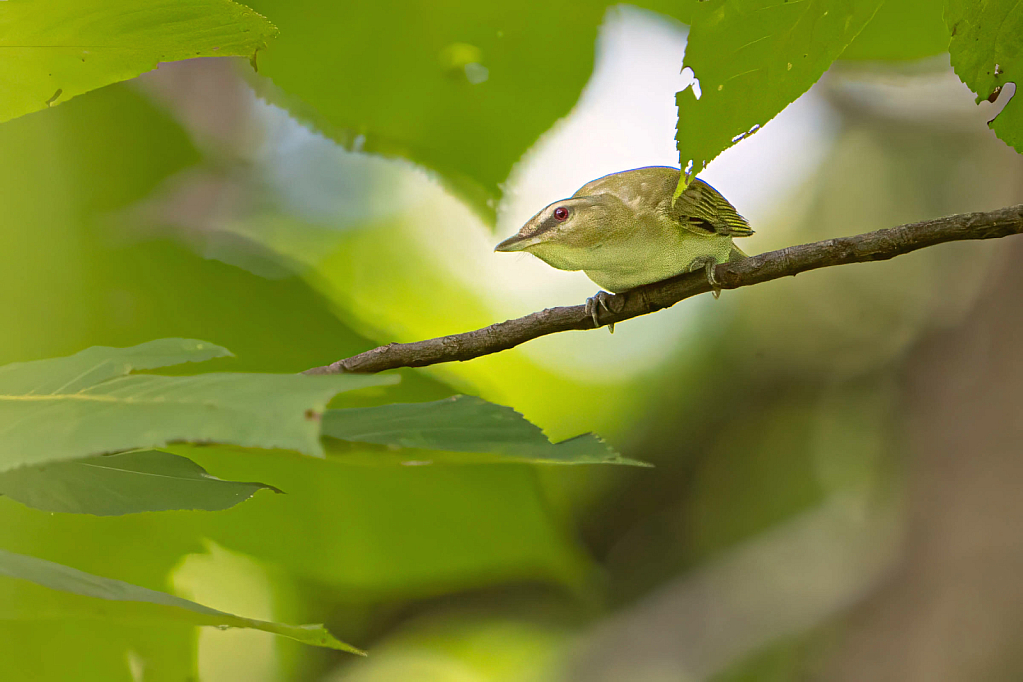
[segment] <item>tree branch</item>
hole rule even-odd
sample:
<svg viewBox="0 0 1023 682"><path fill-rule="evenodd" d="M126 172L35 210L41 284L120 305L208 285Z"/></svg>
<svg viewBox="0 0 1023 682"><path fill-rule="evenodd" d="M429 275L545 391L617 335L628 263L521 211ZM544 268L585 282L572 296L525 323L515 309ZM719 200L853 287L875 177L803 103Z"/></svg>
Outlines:
<svg viewBox="0 0 1023 682"><path fill-rule="evenodd" d="M830 239L769 252L716 266L715 275L723 290L744 287L816 269L845 264L885 260L923 248L950 241L990 239L1023 233L1023 208L1023 204L986 213L962 214L880 230L851 237ZM494 324L482 329L411 343L391 343L321 367L306 370L306 374L372 373L403 367L417 367L452 361L463 361L508 349L544 335L565 331L595 329L593 321L582 305L546 309L523 317ZM609 301L610 311L599 310L600 326L619 322L669 307L682 300L712 290L701 270L640 287L614 296Z"/></svg>

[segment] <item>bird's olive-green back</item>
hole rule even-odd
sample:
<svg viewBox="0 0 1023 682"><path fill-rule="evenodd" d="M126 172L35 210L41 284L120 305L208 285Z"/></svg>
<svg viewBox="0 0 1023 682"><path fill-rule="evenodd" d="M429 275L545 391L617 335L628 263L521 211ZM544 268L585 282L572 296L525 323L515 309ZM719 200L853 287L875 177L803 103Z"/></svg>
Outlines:
<svg viewBox="0 0 1023 682"><path fill-rule="evenodd" d="M683 228L698 234L716 234L734 237L743 237L753 234L748 223L720 193L708 184L698 179L693 181L673 205L672 196L680 178L680 170L670 167L645 167L603 176L586 184L575 193L574 197L592 196L600 194L612 194L630 206L633 211L656 213L671 219Z"/></svg>

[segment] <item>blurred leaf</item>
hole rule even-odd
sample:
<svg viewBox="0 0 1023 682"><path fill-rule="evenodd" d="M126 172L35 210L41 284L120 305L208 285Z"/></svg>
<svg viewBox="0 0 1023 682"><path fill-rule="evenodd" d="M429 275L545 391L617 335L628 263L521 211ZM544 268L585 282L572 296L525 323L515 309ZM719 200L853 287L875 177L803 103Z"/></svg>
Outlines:
<svg viewBox="0 0 1023 682"><path fill-rule="evenodd" d="M255 12L228 0L151 0L143 4L128 0L9 0L0 4L0 44L5 58L0 66L0 90L5 94L0 104L0 122L35 111L112 83L128 80L165 62L203 56L252 56L276 34L275 27Z"/></svg>
<svg viewBox="0 0 1023 682"><path fill-rule="evenodd" d="M132 680L128 664L129 657L141 659L147 669L145 679L182 681L195 673L196 630L194 624L180 621L109 618L110 612L129 617L131 606L53 590L32 583L0 577L0 658L4 663L3 678L63 682L70 679L104 682L111 680ZM209 517L208 513L174 512L107 517L41 512L0 496L0 547L8 551L35 556L157 590L167 590L167 574L186 554L203 551L202 539L182 519ZM52 656L53 650L61 650L62 656Z"/></svg>
<svg viewBox="0 0 1023 682"><path fill-rule="evenodd" d="M252 628L288 637L308 644L362 654L359 650L334 638L322 625L309 625L295 626L246 618L226 613L165 593L152 590L136 585L83 572L68 566L0 549L0 575L31 582L51 589L104 600L135 603L133 607L114 612L107 608L97 607L97 612L107 616L124 615L162 619L182 620L197 625L210 625L224 627ZM143 604L153 605L146 608Z"/></svg>
<svg viewBox="0 0 1023 682"><path fill-rule="evenodd" d="M624 458L595 434L585 434L553 445L540 429L511 408L494 404L472 396L459 395L436 402L395 404L360 409L330 410L323 415L322 434L343 440L421 449L490 454L484 461L496 462L519 461L542 464L573 464L606 463L648 466L644 463Z"/></svg>
<svg viewBox="0 0 1023 682"><path fill-rule="evenodd" d="M698 101L692 87L677 93L679 120L676 138L682 169L692 166L691 177L682 176L678 192L724 150L761 127L810 88L868 23L884 0L804 0L800 2L780 2L776 0L712 0L700 4L696 11L685 54L684 66L693 70L702 94Z"/></svg>
<svg viewBox="0 0 1023 682"><path fill-rule="evenodd" d="M32 620L0 620L0 650L5 681L30 680L34 682L135 682L180 682L197 679L195 655L195 627L189 624L170 622L117 622L92 618L61 618ZM140 678L133 675L133 668L144 673Z"/></svg>
<svg viewBox="0 0 1023 682"><path fill-rule="evenodd" d="M959 77L977 96L977 104L984 100L995 101L1004 85L1012 81L1017 87L1016 95L989 124L998 137L1023 154L1023 108L1018 91L1023 81L1023 14L1018 0L989 0L983 3L972 0L945 0L945 21L952 36L949 48L952 66Z"/></svg>
<svg viewBox="0 0 1023 682"><path fill-rule="evenodd" d="M202 161L185 132L168 115L124 83L79 96L65 105L0 124L0 206L0 310L12 321L0 336L0 363L69 355L93 345L128 346L163 337L212 338L240 355L230 365L240 371L298 372L375 346L337 319L331 304L298 277L270 281L200 255L181 240L145 225L126 224L133 214L124 208L145 198L170 176ZM403 373L402 398L430 401L454 392L421 372ZM301 342L283 330L301 330Z"/></svg>
<svg viewBox="0 0 1023 682"><path fill-rule="evenodd" d="M527 0L523 2L460 0L427 1L385 0L369 3L326 3L315 0L255 0L249 4L274 19L283 31L261 58L260 69L284 93L266 93L347 147L409 158L441 173L444 181L486 218L493 220L499 185L526 150L574 105L593 68L597 31L609 2L605 0ZM680 0L673 4L678 12L688 12L693 0Z"/></svg>
<svg viewBox="0 0 1023 682"><path fill-rule="evenodd" d="M690 528L684 550L693 558L704 559L764 532L823 501L826 493L814 474L812 442L815 413L810 402L799 402L778 395L767 410L720 434L712 448L686 479L692 490L686 500L685 522Z"/></svg>
<svg viewBox="0 0 1023 682"><path fill-rule="evenodd" d="M835 633L828 633L828 625L794 635L784 636L779 640L742 657L735 659L722 671L711 678L708 682L788 682L801 679L808 667L807 663L820 650L825 650L829 643L828 635L835 637ZM830 625L836 629L840 626Z"/></svg>
<svg viewBox="0 0 1023 682"><path fill-rule="evenodd" d="M5 434L0 446L0 471L19 466L182 441L227 442L254 447L291 449L321 457L319 418L330 398L339 392L395 382L397 378L350 375L327 377L292 375L214 373L183 377L130 374L135 360L141 369L225 355L227 350L198 340L164 339L125 349L94 347L70 357L0 366L0 428Z"/></svg>
<svg viewBox="0 0 1023 682"><path fill-rule="evenodd" d="M373 654L365 659L347 658L324 682L393 682L399 680L422 682L554 682L571 678L563 673L563 656L572 634L571 630L557 624L548 615L550 604L534 603L514 611L502 612L493 604L483 613L468 611L430 612L407 624L374 647ZM651 678L640 675L627 679L638 682L652 682Z"/></svg>
<svg viewBox="0 0 1023 682"><path fill-rule="evenodd" d="M287 491L288 495L261 495L222 513L201 515L204 536L229 549L247 554L333 588L336 597L355 601L421 597L515 581L553 584L578 589L594 576L592 562L568 531L552 515L534 468L526 465L490 466L354 466L332 457L322 460L293 454L227 447L173 446L175 450L222 476L269 481Z"/></svg>
<svg viewBox="0 0 1023 682"><path fill-rule="evenodd" d="M282 492L272 486L253 482L225 481L209 475L204 469L185 457L155 450L147 450L95 457L32 467L23 467L0 474L0 493L36 509L53 512L80 513L107 516L142 512L189 509L200 510L223 510L248 499L262 488Z"/></svg>
<svg viewBox="0 0 1023 682"><path fill-rule="evenodd" d="M169 174L199 159L178 126L126 86L119 85L87 94L61 106L0 125L0 148L7 163L0 165L0 308L20 322L0 333L0 355L7 361L70 354L89 345L128 345L169 335L216 339L240 356L230 364L248 371L298 372L375 346L336 318L330 303L299 279L268 281L221 262L206 260L179 242L134 229L127 240L110 228L111 212L147 194ZM166 589L165 577L185 553L203 552L202 537L269 562L296 576L314 579L359 603L382 596L393 600L521 579L579 586L592 575L593 564L553 514L532 467L358 467L286 453L218 447L174 447L173 452L185 455L222 479L268 482L287 491L289 495L257 495L245 504L214 514L182 511L109 517L47 514L0 497L0 546L157 589ZM454 392L422 371L407 371L400 385L387 389L391 401L431 401ZM0 587L0 604L18 600L26 611L39 611L47 589L28 596ZM125 643L110 635L108 658L124 661ZM53 661L54 670L64 666L63 680L75 678L74 660ZM0 644L0 660L19 643ZM546 385L564 381L553 374Z"/></svg>
<svg viewBox="0 0 1023 682"><path fill-rule="evenodd" d="M941 3L930 0L886 0L874 17L841 55L842 60L913 60L940 54L948 51L949 33L943 21Z"/></svg>
<svg viewBox="0 0 1023 682"><path fill-rule="evenodd" d="M199 255L184 243L136 227L124 229L121 208L141 199L171 175L201 160L185 132L165 113L124 83L79 96L65 105L0 124L0 272L0 307L7 321L0 336L0 363L69 355L92 345L129 346L152 339L178 336L216 339L239 355L229 365L242 371L298 372L374 346L339 320L323 298L297 278L271 281ZM487 475L439 486L442 498L459 498L467 486L477 486L467 497L504 496L497 519L467 519L488 532L512 538L509 546L486 552L469 527L439 524L440 514L428 515L415 529L424 543L436 542L437 552L420 564L400 536L376 542L361 529L380 530L374 508L350 508L337 494L380 506L395 472L381 469L347 478L341 466L321 484L284 489L299 494L317 490L316 498L286 505L264 504L263 498L293 498L297 495L258 495L246 504L215 514L181 511L108 517L40 512L0 496L0 546L158 590L167 590L167 576L186 554L201 552L213 526L224 544L238 546L261 534L260 523L286 539L284 565L296 575L314 574L338 582L375 569L394 594L405 594L393 575L411 576L410 589L419 591L432 576L443 575L454 585L464 576L482 583L493 572L528 576L558 562L572 541L560 537L561 549L550 540L552 521L537 516L541 505L534 476L491 468ZM45 682L132 682L128 658L142 660L146 682L195 680L196 627L182 623L125 623L63 616L47 621L0 621L0 677ZM221 478L275 482L266 473L291 483L290 468L316 478L319 468L303 469L302 462L326 463L322 460L270 452L250 466L240 452L229 452L230 463L197 461ZM0 579L0 606L15 605L31 619L56 610L60 599L81 598L19 581ZM408 372L389 393L405 401L434 400L454 392L421 372ZM219 520L252 503L272 513ZM325 613L280 617L291 622L323 622ZM523 528L513 526L509 517L517 505L526 520ZM434 502L425 490L409 496L412 503ZM302 565L313 556L330 561L316 566ZM281 538L263 537L257 541L270 545ZM352 525L339 530L339 517ZM347 640L365 636L357 630Z"/></svg>
<svg viewBox="0 0 1023 682"><path fill-rule="evenodd" d="M123 226L118 209L145 196L171 173L199 160L187 138L173 121L127 87L119 84L0 126L0 148L7 163L0 165L0 308L18 325L8 325L0 336L3 362L66 355L91 345L126 346L159 337L214 338L240 355L230 364L251 371L295 372L373 347L334 315L333 305L298 279L268 281L220 262L205 260L180 242L147 230L111 230ZM217 514L184 511L107 517L45 513L0 497L0 546L158 590L166 590L166 575L188 552L203 552L202 537L250 554L293 576L319 581L311 606L327 612L332 598L362 605L377 598L404 599L517 581L580 587L593 576L593 563L553 512L533 467L359 467L287 453L231 448L174 446L220 478L266 481L287 490L289 495L262 495ZM124 664L128 650L151 660L144 679L166 679L156 644L138 641L150 626L60 618L0 643L0 661L27 650L46 653L45 636L68 656L49 657L44 666L56 680L85 679L76 672L80 660ZM46 597L77 597L18 581L0 579L0 605L18 604L24 613L64 612ZM387 394L405 402L436 400L453 392L423 372L410 372ZM343 621L347 641L363 642L363 626ZM59 648L79 634L91 648L78 659L79 647ZM560 422L554 426L578 433L589 428ZM19 657L17 671L31 670L30 661ZM552 372L546 385L557 386L563 379ZM322 617L294 618L290 622L322 622Z"/></svg>
<svg viewBox="0 0 1023 682"><path fill-rule="evenodd" d="M111 239L96 237L94 217L143 197L168 175L198 161L199 157L182 128L126 86L118 85L91 92L64 105L0 124L0 205L0 306L7 321L0 337L0 363L66 355L93 345L131 345L149 339L173 336L203 336L204 329L179 323L181 315L201 316L207 309L197 301L221 300L231 289L217 289L209 276L195 268L171 268L155 249L138 248L131 260L111 258ZM129 659L142 661L146 682L180 681L195 675L196 628L184 623L119 623L62 618L58 620L0 621L0 653L4 678L53 682L132 682ZM188 552L203 551L199 538L174 523L177 513L102 518L82 515L51 515L0 497L0 547L101 572L116 571L116 577L160 590L168 571ZM73 597L21 581L0 580L0 605L20 604L31 619L38 616L50 597ZM162 306L140 295L148 288L171 300ZM140 322L150 314L158 316L165 327ZM257 312L261 324L277 325ZM202 290L202 297L187 298L192 290ZM253 346L235 345L248 354ZM252 295L264 293L250 284Z"/></svg>

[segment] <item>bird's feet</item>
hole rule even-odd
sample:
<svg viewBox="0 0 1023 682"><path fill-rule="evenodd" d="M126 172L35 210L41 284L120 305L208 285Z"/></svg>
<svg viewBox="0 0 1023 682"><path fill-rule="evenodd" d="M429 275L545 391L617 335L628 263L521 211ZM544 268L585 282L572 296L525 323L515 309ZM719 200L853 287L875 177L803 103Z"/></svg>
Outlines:
<svg viewBox="0 0 1023 682"><path fill-rule="evenodd" d="M715 276L715 268L717 263L714 259L707 257L702 257L694 260L688 271L693 272L701 268L705 269L707 279L712 288L712 292L715 299L719 298L721 291L721 286Z"/></svg>
<svg viewBox="0 0 1023 682"><path fill-rule="evenodd" d="M595 328L600 326L598 315L599 309L602 308L606 311L612 312L607 302L613 299L614 295L602 290L586 300L585 311L593 320ZM613 321L607 325L611 334L614 330L614 324Z"/></svg>

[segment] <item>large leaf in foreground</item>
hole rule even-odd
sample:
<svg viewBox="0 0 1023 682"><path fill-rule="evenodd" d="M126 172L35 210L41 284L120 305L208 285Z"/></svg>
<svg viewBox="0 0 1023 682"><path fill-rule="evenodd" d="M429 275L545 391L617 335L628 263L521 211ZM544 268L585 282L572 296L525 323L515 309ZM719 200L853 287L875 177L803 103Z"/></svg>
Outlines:
<svg viewBox="0 0 1023 682"><path fill-rule="evenodd" d="M641 462L624 458L595 434L586 434L555 444L551 443L540 429L511 408L490 403L476 397L461 395L439 401L420 403L392 404L375 407L327 411L323 417L323 435L343 440L419 449L474 453L476 457L456 458L460 461L526 462L550 464L576 464L605 463L649 466Z"/></svg>
<svg viewBox="0 0 1023 682"><path fill-rule="evenodd" d="M598 27L612 3L607 0L443 0L381 0L358 3L312 0L251 0L248 4L274 19L282 33L260 58L260 73L269 76L280 91L268 94L342 144L372 152L404 156L441 173L444 180L484 216L493 218L499 186L514 165L538 138L571 110L592 72ZM645 3L679 16L696 4L691 0Z"/></svg>
<svg viewBox="0 0 1023 682"><path fill-rule="evenodd" d="M197 57L255 55L276 33L275 27L256 12L229 0L149 0L143 3L132 0L8 0L0 4L0 47L4 56L0 63L0 122L53 105L102 86L129 79L157 67L157 63Z"/></svg>
<svg viewBox="0 0 1023 682"><path fill-rule="evenodd" d="M324 454L319 441L319 418L331 396L343 391L392 382L395 378L351 375L326 377L294 375L212 373L194 376L162 376L129 373L136 368L145 369L226 355L227 350L198 340L164 339L125 349L95 347L69 357L8 365L0 368L0 472L21 466L147 447L157 447L173 441L233 443L250 447L290 449L317 456Z"/></svg>
<svg viewBox="0 0 1023 682"><path fill-rule="evenodd" d="M291 638L308 644L362 654L360 650L336 639L321 625L306 625L296 626L241 617L204 606L200 604L168 594L117 580L86 573L64 565L0 549L0 576L24 580L55 590L105 600L130 603L123 608L115 609L97 605L94 615L168 619L188 622L195 625L246 628L256 629ZM9 617L13 614L4 614L0 610L0 616Z"/></svg>
<svg viewBox="0 0 1023 682"><path fill-rule="evenodd" d="M978 104L983 100L995 101L1005 84L1013 81L1018 89L1013 97L989 124L1001 140L1023 153L1023 104L1019 90L1023 82L1023 7L1018 0L945 0L945 20L952 37L949 47L952 65L957 75L976 94Z"/></svg>
<svg viewBox="0 0 1023 682"><path fill-rule="evenodd" d="M201 466L182 456L155 450L145 450L19 468L0 474L0 493L31 507L50 512L83 513L104 516L119 515L149 511L186 510L222 510L244 501L262 489L282 492L272 486L254 482L226 481L210 475Z"/></svg>
<svg viewBox="0 0 1023 682"><path fill-rule="evenodd" d="M713 0L699 4L695 13L683 64L694 71L702 94L698 101L691 87L676 95L679 117L676 140L683 170L692 164L690 176L683 174L678 191L725 149L760 128L813 85L867 24L885 0L804 0L800 2L782 2L778 0Z"/></svg>

